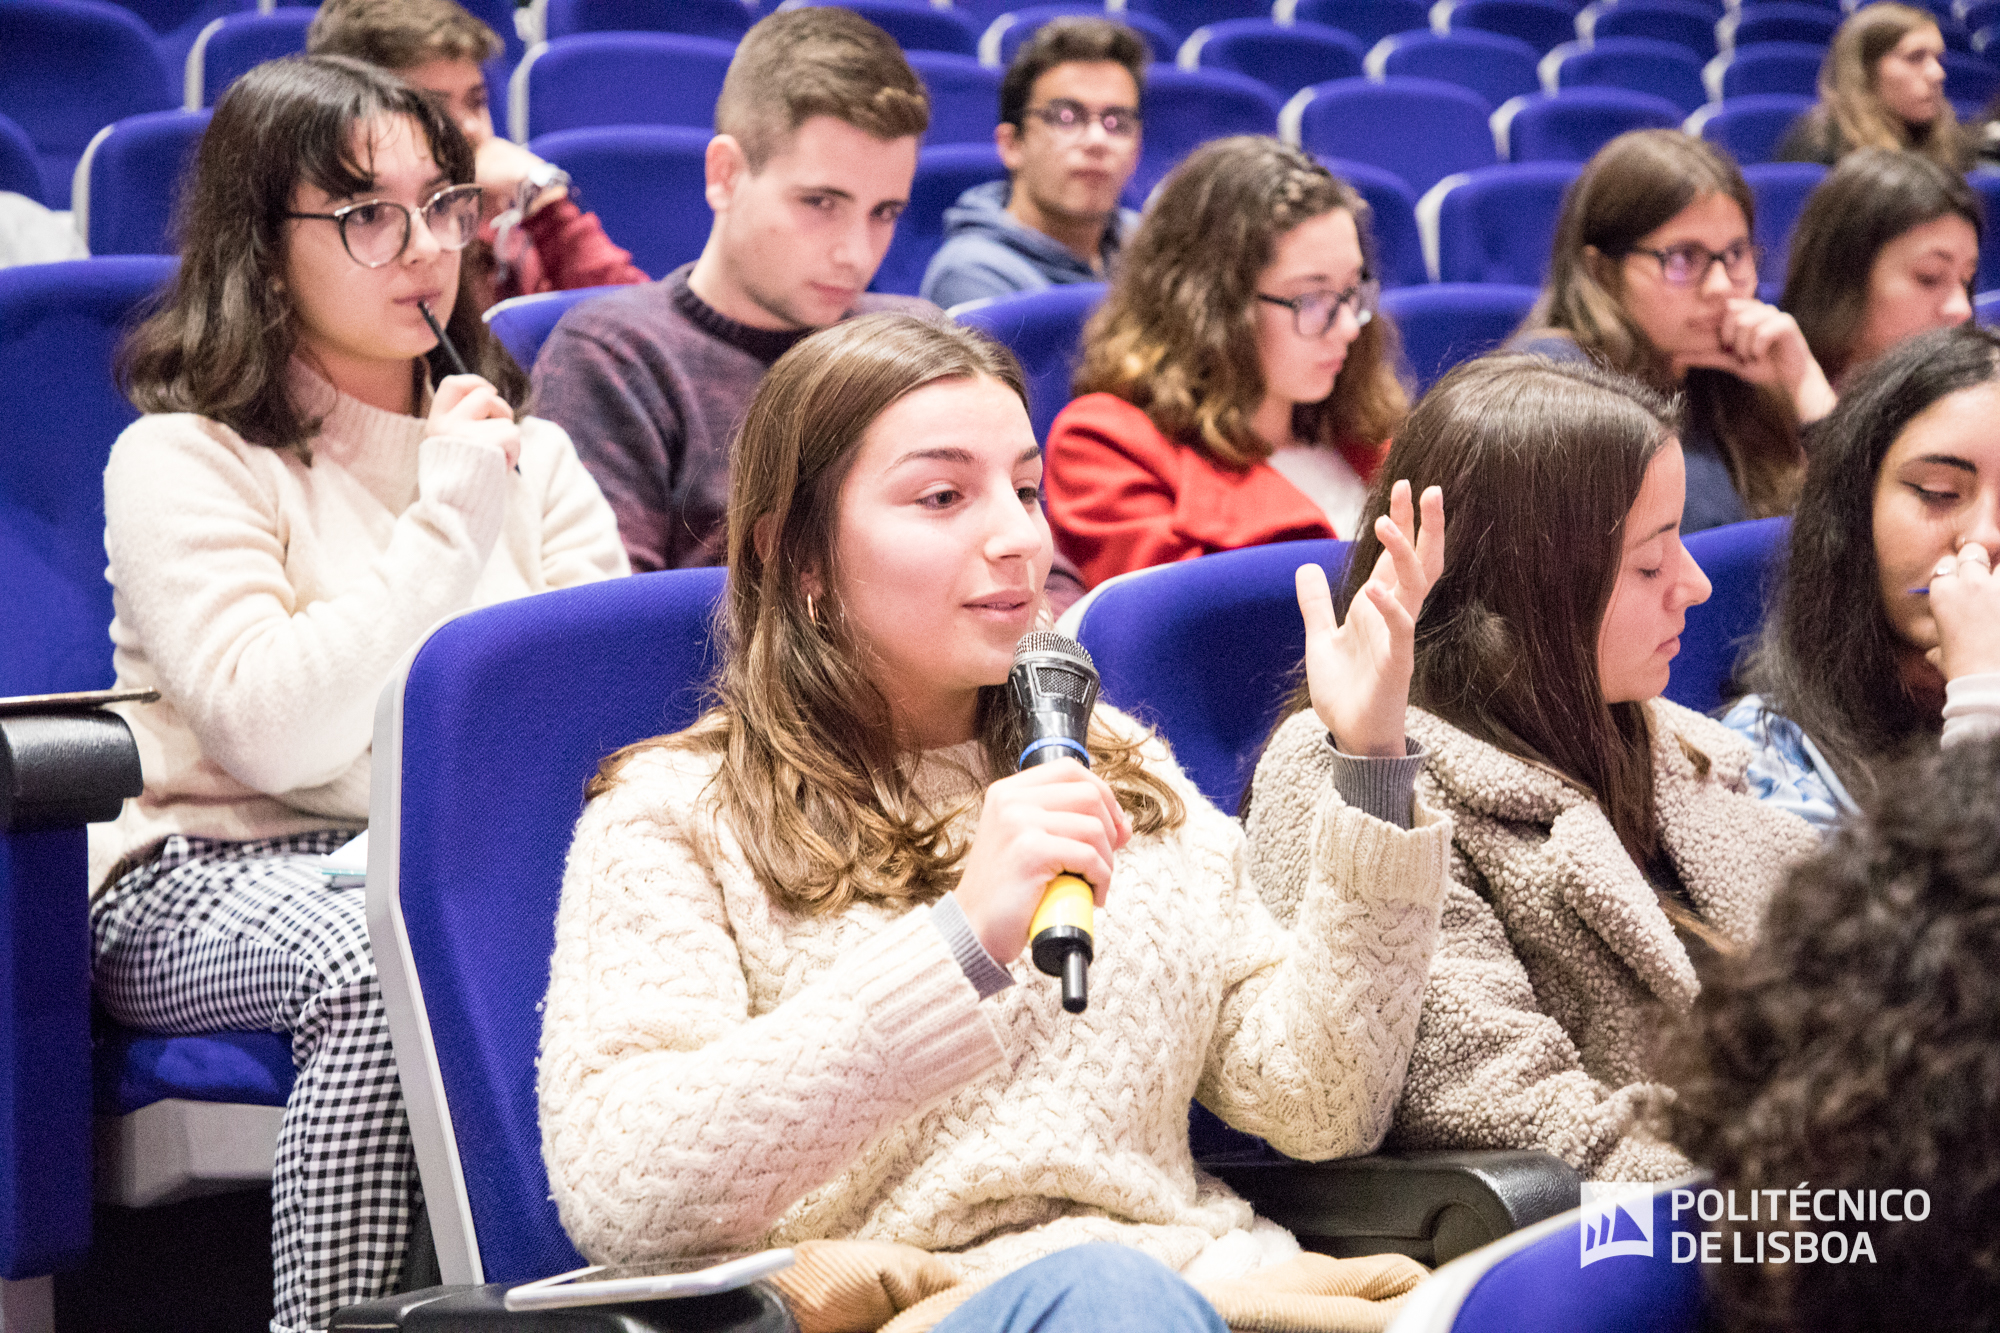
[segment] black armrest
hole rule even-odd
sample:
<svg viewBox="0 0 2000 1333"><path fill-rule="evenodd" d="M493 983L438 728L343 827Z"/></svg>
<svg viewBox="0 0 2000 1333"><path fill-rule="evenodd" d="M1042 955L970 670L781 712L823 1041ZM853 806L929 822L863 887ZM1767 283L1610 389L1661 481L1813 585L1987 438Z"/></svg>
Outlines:
<svg viewBox="0 0 2000 1333"><path fill-rule="evenodd" d="M26 831L77 826L116 818L126 797L140 795L143 785L137 745L123 717L99 710L0 715L0 831Z"/></svg>
<svg viewBox="0 0 2000 1333"><path fill-rule="evenodd" d="M1392 1252L1406 1254L1434 1267L1513 1231L1579 1205L1581 1179L1577 1172L1559 1159L1540 1151L1471 1151L1387 1152L1317 1164L1281 1159L1201 1162L1201 1169L1227 1182L1263 1215L1292 1231L1306 1248L1343 1257Z"/></svg>
<svg viewBox="0 0 2000 1333"><path fill-rule="evenodd" d="M501 1333L798 1333L797 1326L777 1289L761 1282L716 1295L526 1312L508 1312L501 1302L511 1283L438 1286L350 1306L334 1314L327 1333L389 1333L482 1333L489 1329Z"/></svg>

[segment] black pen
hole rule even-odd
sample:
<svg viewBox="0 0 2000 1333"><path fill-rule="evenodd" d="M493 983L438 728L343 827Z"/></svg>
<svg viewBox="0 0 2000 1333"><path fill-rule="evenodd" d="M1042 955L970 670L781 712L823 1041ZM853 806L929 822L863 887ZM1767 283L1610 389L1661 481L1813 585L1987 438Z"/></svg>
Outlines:
<svg viewBox="0 0 2000 1333"><path fill-rule="evenodd" d="M455 374L471 374L459 353L430 309L426 301L418 300L417 307L432 331L439 340L439 344Z"/></svg>

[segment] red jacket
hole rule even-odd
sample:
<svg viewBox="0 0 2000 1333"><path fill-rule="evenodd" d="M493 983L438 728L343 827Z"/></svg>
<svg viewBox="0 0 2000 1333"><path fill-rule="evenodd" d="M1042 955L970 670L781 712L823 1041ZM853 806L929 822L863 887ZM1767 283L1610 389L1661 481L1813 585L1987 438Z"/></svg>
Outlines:
<svg viewBox="0 0 2000 1333"><path fill-rule="evenodd" d="M1163 435L1141 409L1111 394L1093 393L1069 403L1052 424L1046 450L1047 510L1059 548L1077 564L1090 587L1120 573L1220 551L1283 541L1353 534L1335 534L1318 506L1266 461L1238 470ZM1366 481L1381 461L1381 445L1342 446L1341 453Z"/></svg>
<svg viewBox="0 0 2000 1333"><path fill-rule="evenodd" d="M492 248L496 233L490 220L481 228L479 253L468 260L478 265L473 279L483 310L498 300L526 294L603 285L630 285L648 283L653 278L632 264L630 253L610 241L595 214L583 212L573 200L566 198L547 204L521 226L528 244L519 247L520 259L504 284L498 283Z"/></svg>

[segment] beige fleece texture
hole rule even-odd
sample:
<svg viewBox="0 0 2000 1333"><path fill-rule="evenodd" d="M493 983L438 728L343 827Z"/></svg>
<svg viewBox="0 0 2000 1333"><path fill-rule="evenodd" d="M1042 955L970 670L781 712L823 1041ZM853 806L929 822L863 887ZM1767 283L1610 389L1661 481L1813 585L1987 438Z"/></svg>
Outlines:
<svg viewBox="0 0 2000 1333"><path fill-rule="evenodd" d="M460 611L629 572L612 513L560 428L532 417L523 423L519 471L510 473L498 448L462 437L425 435L425 418L381 411L341 393L295 360L290 372L293 394L323 421L309 453L253 446L213 419L186 414L145 415L120 434L105 473L107 548L115 611L111 631L117 687L159 689L159 703L121 706L138 742L146 789L113 824L92 826L92 883L97 885L115 860L174 833L225 839L259 839L330 827L365 827L375 703L399 661L438 621Z"/></svg>
<svg viewBox="0 0 2000 1333"><path fill-rule="evenodd" d="M1668 1016L1684 1012L1698 990L1693 964L1652 890L1593 799L1546 768L1522 761L1412 707L1407 729L1431 756L1418 783L1421 800L1450 816L1453 830L1452 874L1414 1052L1389 1142L1410 1148L1519 1148L1547 1150L1596 1180L1666 1180L1688 1172L1686 1159L1633 1123L1662 1091L1647 1073L1652 1043ZM1705 920L1731 941L1747 942L1787 862L1816 850L1817 839L1805 822L1747 796L1742 778L1750 749L1719 724L1663 699L1648 704L1654 731L1654 788L1663 843ZM1309 852L1304 826L1310 795L1328 767L1323 730L1308 711L1281 726L1256 774L1248 828L1254 874L1281 922L1292 919ZM1706 756L1706 776L1692 755Z"/></svg>
<svg viewBox="0 0 2000 1333"><path fill-rule="evenodd" d="M922 906L860 902L836 914L805 918L776 906L751 877L734 829L718 827L706 794L714 761L668 750L641 754L581 817L567 866L543 1029L540 1082L544 1156L565 1229L593 1261L624 1262L818 1239L890 1240L945 1254L957 1281L982 1281L1065 1247L1098 1239L1133 1245L1180 1269L1225 1235L1253 1269L1250 1206L1193 1167L1186 1138L1190 1098L1300 1158L1325 1159L1372 1150L1388 1126L1412 1039L1445 879L1448 827L1425 810L1407 832L1348 809L1325 782L1307 815L1312 849L1292 933L1278 928L1249 877L1241 828L1207 803L1157 741L1146 744L1147 766L1172 783L1189 809L1182 829L1136 838L1118 855L1107 906L1098 913L1089 1011L1072 1017L1025 954L1009 968L1018 983L981 1003ZM940 813L964 802L954 836L971 836L981 790L970 745L925 756L915 776L925 802ZM1101 706L1098 716L1136 734L1135 724Z"/></svg>

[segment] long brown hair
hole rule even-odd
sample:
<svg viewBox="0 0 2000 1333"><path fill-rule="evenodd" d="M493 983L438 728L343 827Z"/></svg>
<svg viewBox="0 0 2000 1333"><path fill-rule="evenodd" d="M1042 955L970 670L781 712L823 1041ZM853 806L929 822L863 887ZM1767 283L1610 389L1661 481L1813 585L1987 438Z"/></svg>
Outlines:
<svg viewBox="0 0 2000 1333"><path fill-rule="evenodd" d="M1722 447L1735 486L1751 516L1787 512L1804 463L1794 410L1782 396L1720 370L1690 369L1677 386L1670 365L1623 306L1621 260L1646 236L1707 195L1723 194L1738 204L1748 227L1754 228L1755 203L1739 168L1724 152L1692 135L1673 130L1642 130L1619 135L1599 150L1567 192L1553 243L1550 278L1523 326L1524 333L1552 331L1567 335L1598 364L1644 381L1662 393L1683 392L1689 427L1711 430Z"/></svg>
<svg viewBox="0 0 2000 1333"><path fill-rule="evenodd" d="M895 402L928 384L983 377L998 381L1026 402L1021 369L1005 347L955 323L884 312L845 321L800 342L766 375L750 405L732 459L728 529L729 593L722 626L727 646L710 713L688 731L631 746L608 759L587 794L608 790L632 754L658 747L683 748L722 757L711 791L765 892L789 910L836 913L856 898L927 900L953 887L964 850L948 834L961 810L927 811L913 792L907 754L897 747L889 703L870 673L839 607L834 553L841 487L872 423ZM1093 724L1088 739L1094 769L1113 786L1139 833L1176 827L1185 815L1176 793L1142 768L1137 746ZM980 690L976 728L989 775L1011 771L1021 748L1020 726L1000 684ZM824 590L808 599L809 580Z"/></svg>
<svg viewBox="0 0 2000 1333"><path fill-rule="evenodd" d="M1921 130L1908 124L1885 107L1876 88L1879 62L1913 31L1938 26L1936 17L1921 8L1886 2L1865 5L1845 19L1829 45L1817 82L1822 107L1839 130L1847 148L1887 148L1915 150L1953 172L1964 169L1962 138L1952 104L1945 99L1937 117Z"/></svg>
<svg viewBox="0 0 2000 1333"><path fill-rule="evenodd" d="M1277 238L1298 225L1339 208L1355 218L1367 272L1378 272L1366 200L1308 156L1269 137L1240 136L1203 144L1168 176L1126 251L1106 300L1086 327L1084 360L1075 382L1076 393L1109 392L1141 408L1163 434L1235 468L1248 467L1272 453L1249 425L1267 392L1255 336L1256 280L1272 259ZM1393 324L1380 313L1355 338L1328 398L1294 409L1293 434L1316 444L1359 443L1378 445L1391 436L1408 409L1408 396L1393 371L1398 351Z"/></svg>
<svg viewBox="0 0 2000 1333"><path fill-rule="evenodd" d="M1417 623L1410 701L1478 739L1562 774L1595 797L1636 862L1643 867L1657 851L1650 730L1643 704L1606 702L1596 661L1600 627L1622 562L1624 525L1651 462L1678 426L1672 406L1644 385L1591 366L1504 354L1464 363L1438 383L1405 421L1369 497L1339 600L1343 617L1382 553L1374 519L1388 512L1391 479L1408 479L1415 494L1440 485L1450 529L1446 562Z"/></svg>
<svg viewBox="0 0 2000 1333"><path fill-rule="evenodd" d="M288 220L296 187L306 180L336 198L373 188L367 164L357 159L357 132L388 117L412 120L442 172L455 184L474 181L474 154L463 134L435 102L384 71L344 57L293 57L256 66L223 95L204 134L176 222L181 241L179 271L160 308L135 330L121 351L119 374L126 395L143 412L190 412L219 421L251 443L274 448L303 447L319 429L288 393L286 371L299 341L291 304L283 286ZM528 396L526 378L486 328L468 284L467 266L461 263L459 293L445 332L475 372L486 377L521 414ZM412 378L449 374L440 349L412 363Z"/></svg>

